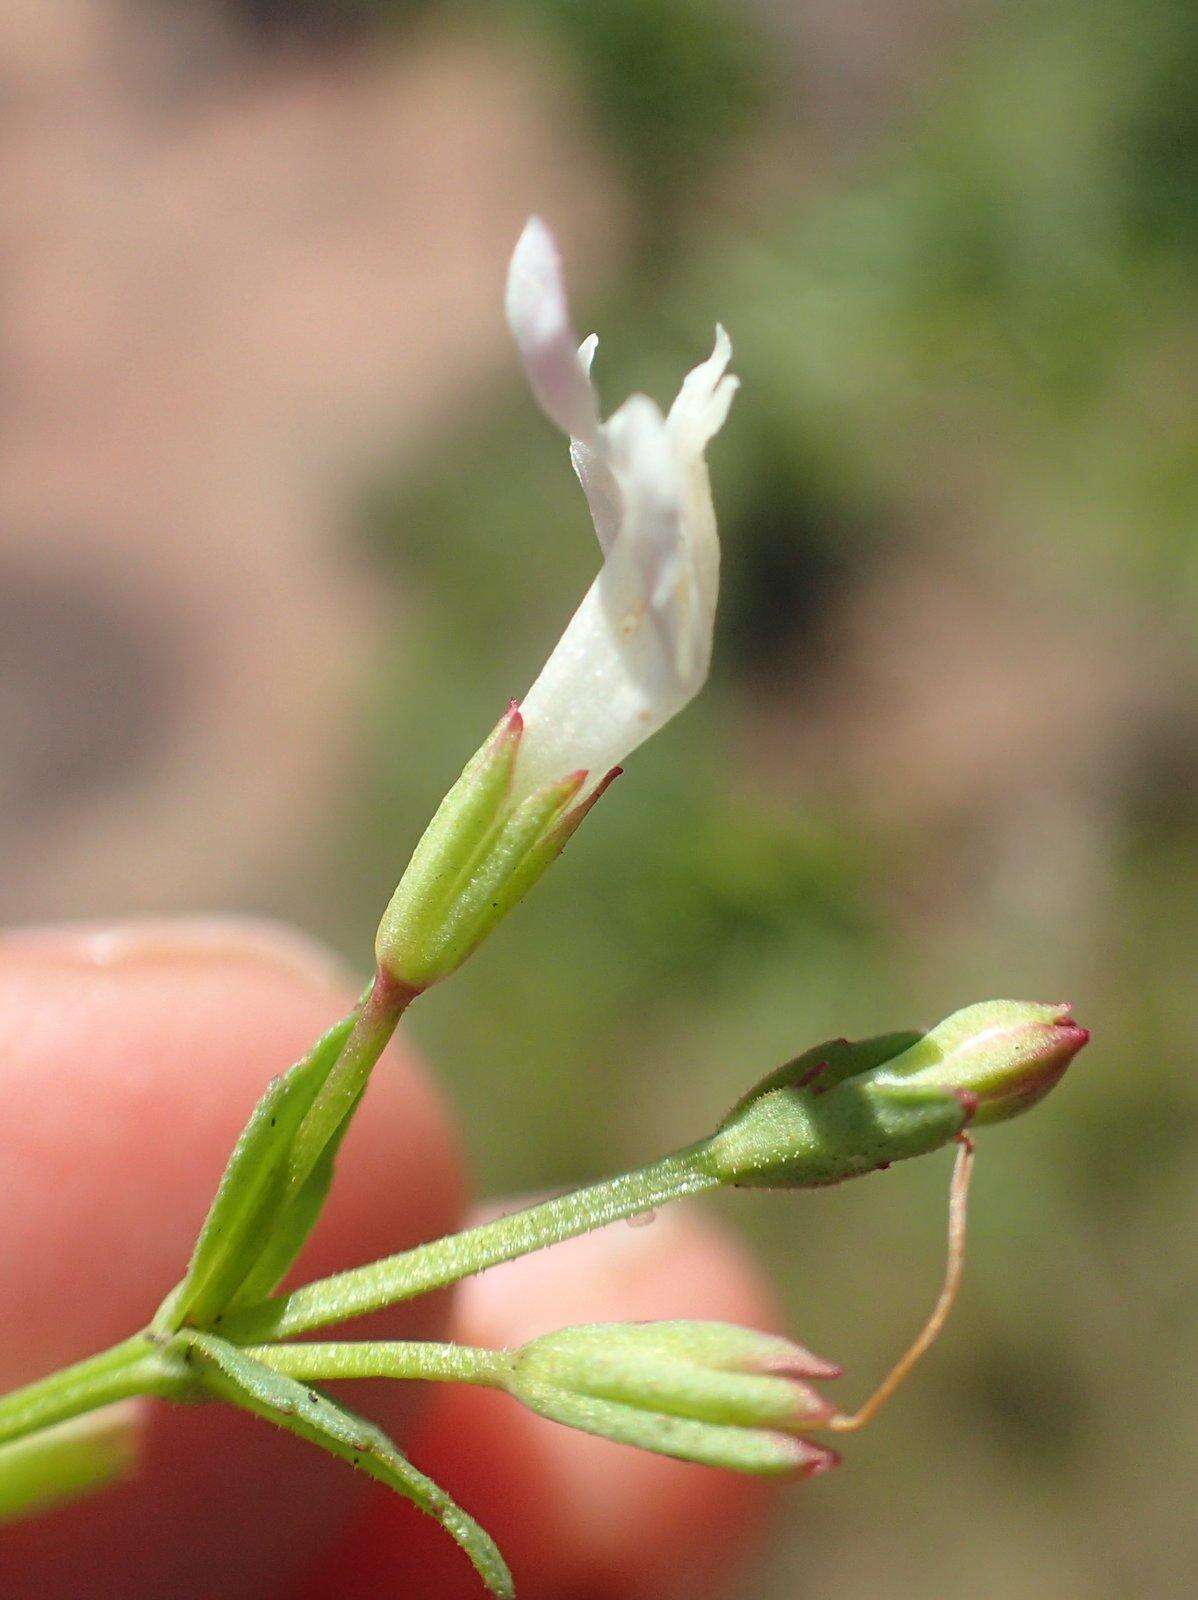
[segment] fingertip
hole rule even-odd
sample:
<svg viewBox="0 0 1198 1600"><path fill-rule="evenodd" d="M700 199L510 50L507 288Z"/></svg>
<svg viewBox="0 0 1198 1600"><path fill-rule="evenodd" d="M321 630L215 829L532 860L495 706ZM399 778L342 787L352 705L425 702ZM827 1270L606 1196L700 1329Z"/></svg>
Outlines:
<svg viewBox="0 0 1198 1600"><path fill-rule="evenodd" d="M242 969L257 966L276 972L286 972L339 995L353 986L353 976L348 966L324 946L295 929L267 919L233 916L213 916L182 919L152 918L121 922L78 921L73 923L23 926L0 932L0 963L6 969L21 966L116 972L152 968L173 972L190 965L228 963Z"/></svg>
<svg viewBox="0 0 1198 1600"><path fill-rule="evenodd" d="M21 1383L125 1336L143 1324L181 1272L232 1144L266 1082L296 1059L354 1001L355 985L342 982L336 962L289 931L270 925L210 921L28 930L0 940L0 1083L6 1107L6 1137L0 1153L0 1236L6 1240L5 1291L22 1310L0 1351L0 1388ZM36 1579L41 1600L77 1594L83 1572L94 1595L253 1596L264 1594L271 1572L296 1571L331 1534L365 1485L338 1463L225 1408L154 1408L147 1441L150 1469L136 1483L5 1534L8 1569ZM441 1099L401 1041L388 1051L346 1141L329 1205L301 1263L310 1277L382 1255L453 1228L462 1200L457 1147ZM435 1333L436 1302L424 1302L400 1323L408 1334ZM381 1396L382 1419L392 1426L411 1397L402 1385Z"/></svg>
<svg viewBox="0 0 1198 1600"><path fill-rule="evenodd" d="M0 1076L9 1113L0 1214L8 1216L15 1253L5 1266L25 1299L20 1345L5 1348L3 1377L24 1377L27 1360L66 1362L142 1323L182 1268L230 1149L262 1089L353 1003L355 986L339 980L336 961L290 931L266 924L212 920L28 930L0 941ZM438 1095L401 1041L389 1049L347 1141L334 1192L305 1265L321 1271L394 1249L452 1225L461 1196L457 1147Z"/></svg>

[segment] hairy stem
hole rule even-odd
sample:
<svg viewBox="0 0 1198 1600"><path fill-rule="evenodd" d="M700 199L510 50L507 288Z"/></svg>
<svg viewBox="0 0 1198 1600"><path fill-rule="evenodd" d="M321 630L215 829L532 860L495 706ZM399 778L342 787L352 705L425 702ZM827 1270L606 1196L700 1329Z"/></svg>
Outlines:
<svg viewBox="0 0 1198 1600"><path fill-rule="evenodd" d="M285 1297L237 1312L219 1329L224 1337L240 1342L285 1338L370 1312L456 1282L485 1269L680 1198L718 1187L720 1180L704 1169L697 1158L703 1146L698 1144L646 1166L370 1264L306 1285Z"/></svg>
<svg viewBox="0 0 1198 1600"><path fill-rule="evenodd" d="M143 1333L94 1356L0 1397L0 1444L29 1435L110 1403L142 1394L170 1395L180 1393L185 1384L173 1362Z"/></svg>
<svg viewBox="0 0 1198 1600"><path fill-rule="evenodd" d="M273 1344L242 1347L245 1355L287 1376L308 1382L363 1378L385 1378L458 1382L501 1387L510 1363L508 1352L446 1343L422 1342L375 1341L369 1342Z"/></svg>
<svg viewBox="0 0 1198 1600"><path fill-rule="evenodd" d="M363 1003L350 1035L298 1131L291 1150L288 1183L288 1198L298 1195L326 1147L348 1117L368 1080L372 1069L388 1043L403 1012L419 992L379 970Z"/></svg>

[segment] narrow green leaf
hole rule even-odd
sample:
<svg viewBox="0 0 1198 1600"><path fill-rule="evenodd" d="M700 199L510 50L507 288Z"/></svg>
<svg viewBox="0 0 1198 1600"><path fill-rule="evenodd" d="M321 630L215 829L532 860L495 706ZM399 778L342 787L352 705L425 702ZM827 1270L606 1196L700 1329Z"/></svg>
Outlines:
<svg viewBox="0 0 1198 1600"><path fill-rule="evenodd" d="M265 1239L269 1239L274 1210L281 1205L286 1186L288 1158L295 1133L343 1048L357 1013L352 1013L332 1027L302 1059L269 1085L238 1139L196 1243L186 1277L170 1301L169 1318L172 1329L188 1320L201 1324L220 1312L253 1266Z"/></svg>
<svg viewBox="0 0 1198 1600"><path fill-rule="evenodd" d="M337 1154L357 1105L357 1101L321 1153L314 1168L299 1190L282 1205L271 1226L270 1236L260 1251L252 1267L223 1309L230 1311L268 1298L283 1280L308 1238L320 1215L331 1186Z"/></svg>
<svg viewBox="0 0 1198 1600"><path fill-rule="evenodd" d="M707 1143L671 1154L655 1163L439 1239L301 1287L280 1298L245 1307L229 1315L223 1331L239 1343L275 1341L360 1316L458 1282L465 1277L631 1215L716 1187L720 1179L698 1165L706 1156Z"/></svg>
<svg viewBox="0 0 1198 1600"><path fill-rule="evenodd" d="M211 1392L331 1452L404 1496L440 1523L466 1553L489 1591L500 1600L513 1600L514 1588L509 1570L490 1536L429 1478L422 1474L378 1427L303 1384L261 1365L235 1346L209 1333L184 1333L185 1342L198 1361L200 1380Z"/></svg>

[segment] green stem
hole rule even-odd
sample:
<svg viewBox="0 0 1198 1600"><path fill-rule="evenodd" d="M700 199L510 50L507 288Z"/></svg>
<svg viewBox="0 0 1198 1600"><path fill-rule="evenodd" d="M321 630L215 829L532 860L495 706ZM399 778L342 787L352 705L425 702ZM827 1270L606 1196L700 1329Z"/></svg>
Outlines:
<svg viewBox="0 0 1198 1600"><path fill-rule="evenodd" d="M371 1378L459 1382L501 1387L510 1363L508 1352L446 1343L422 1342L374 1341L360 1342L277 1344L243 1347L243 1354L274 1370L302 1381L317 1381Z"/></svg>
<svg viewBox="0 0 1198 1600"><path fill-rule="evenodd" d="M177 1394L184 1385L172 1362L146 1335L140 1334L96 1355L0 1397L0 1444L25 1436L113 1402L143 1394Z"/></svg>
<svg viewBox="0 0 1198 1600"><path fill-rule="evenodd" d="M379 970L345 1044L297 1132L291 1150L287 1198L294 1198L305 1184L330 1140L350 1115L369 1078L372 1069L388 1043L403 1012L420 991Z"/></svg>
<svg viewBox="0 0 1198 1600"><path fill-rule="evenodd" d="M237 1312L221 1327L222 1336L240 1342L285 1338L371 1312L448 1285L480 1271L682 1197L718 1187L721 1180L702 1168L698 1159L703 1143L673 1154L643 1168L614 1177L464 1231L305 1286L285 1297Z"/></svg>

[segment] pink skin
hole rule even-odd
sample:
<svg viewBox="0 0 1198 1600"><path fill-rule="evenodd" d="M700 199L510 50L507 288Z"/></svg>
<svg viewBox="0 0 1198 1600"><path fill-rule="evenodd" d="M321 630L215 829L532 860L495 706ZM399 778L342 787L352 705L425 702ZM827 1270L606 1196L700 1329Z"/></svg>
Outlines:
<svg viewBox="0 0 1198 1600"><path fill-rule="evenodd" d="M283 931L227 922L25 932L0 941L0 1093L7 1111L0 1155L0 1238L4 1239L0 1389L17 1384L122 1337L144 1323L180 1271L231 1142L262 1087L352 1002L355 987L322 955ZM438 1528L318 1452L228 1409L150 1406L143 1458L154 1474L3 1532L3 1593L47 1600L210 1600L370 1600L407 1592L427 1600L480 1594L464 1562ZM349 1400L410 1441L416 1459L451 1482L508 1548L525 1600L637 1600L640 1595L703 1594L701 1573L732 1570L771 1490L768 1485L659 1459L570 1433L479 1390L442 1390L414 1436L410 1385L353 1385ZM441 1336L451 1315L461 1338L504 1340L524 1325L684 1314L771 1326L774 1311L738 1246L689 1209L663 1213L650 1229L617 1227L475 1280L451 1303L444 1296L371 1321L395 1335ZM438 1097L407 1051L391 1046L347 1141L333 1198L302 1265L305 1278L375 1257L458 1225L463 1212L458 1147Z"/></svg>

